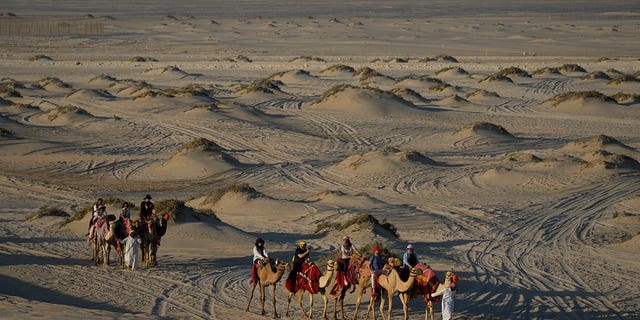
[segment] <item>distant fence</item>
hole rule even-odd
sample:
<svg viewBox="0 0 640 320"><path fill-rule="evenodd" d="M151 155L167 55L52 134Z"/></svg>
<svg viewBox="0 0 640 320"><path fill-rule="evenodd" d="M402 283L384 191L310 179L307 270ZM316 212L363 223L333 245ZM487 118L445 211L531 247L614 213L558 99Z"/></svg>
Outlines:
<svg viewBox="0 0 640 320"><path fill-rule="evenodd" d="M17 19L0 19L0 35L9 36L56 36L79 35L102 35L104 32L104 25L103 21L81 20L41 19Z"/></svg>

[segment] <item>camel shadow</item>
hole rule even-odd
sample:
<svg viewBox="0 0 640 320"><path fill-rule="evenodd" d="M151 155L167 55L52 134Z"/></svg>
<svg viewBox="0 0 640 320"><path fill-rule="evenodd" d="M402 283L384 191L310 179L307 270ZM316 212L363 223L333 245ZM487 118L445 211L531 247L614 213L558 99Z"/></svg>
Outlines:
<svg viewBox="0 0 640 320"><path fill-rule="evenodd" d="M131 313L131 311L120 307L103 303L98 303L75 296L68 295L62 292L50 289L31 283L26 282L19 279L0 274L0 295L8 295L20 297L32 301L38 301L52 304L65 305L74 307L119 313Z"/></svg>

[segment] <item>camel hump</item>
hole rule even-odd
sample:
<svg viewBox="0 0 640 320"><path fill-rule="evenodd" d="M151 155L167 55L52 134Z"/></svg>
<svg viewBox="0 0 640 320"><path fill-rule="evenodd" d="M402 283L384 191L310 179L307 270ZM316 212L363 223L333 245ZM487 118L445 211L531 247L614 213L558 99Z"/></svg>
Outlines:
<svg viewBox="0 0 640 320"><path fill-rule="evenodd" d="M385 288L389 288L390 280L389 281L389 276L384 274L381 274L378 278L378 282L381 287Z"/></svg>

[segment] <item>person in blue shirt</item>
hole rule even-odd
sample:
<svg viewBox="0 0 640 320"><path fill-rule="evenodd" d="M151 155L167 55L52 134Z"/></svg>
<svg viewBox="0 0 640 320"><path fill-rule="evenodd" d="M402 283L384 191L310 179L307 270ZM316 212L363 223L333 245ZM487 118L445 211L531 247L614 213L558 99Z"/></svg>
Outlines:
<svg viewBox="0 0 640 320"><path fill-rule="evenodd" d="M374 247L373 252L373 257L372 255L369 261L370 263L369 267L372 272L371 277L372 295L376 287L375 281L379 275L381 273L384 266L384 261L381 255L380 254L380 250L378 247Z"/></svg>

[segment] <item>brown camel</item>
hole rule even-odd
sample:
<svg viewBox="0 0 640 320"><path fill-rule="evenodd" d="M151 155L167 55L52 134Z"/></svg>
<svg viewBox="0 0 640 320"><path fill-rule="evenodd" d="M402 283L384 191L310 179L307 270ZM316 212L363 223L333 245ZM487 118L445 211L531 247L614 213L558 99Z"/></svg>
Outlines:
<svg viewBox="0 0 640 320"><path fill-rule="evenodd" d="M326 314L328 302L328 298L326 296L326 289L331 282L334 273L337 266L331 259L327 263L327 269L326 273L321 276L318 280L318 286L319 290L318 293L320 293L323 299L324 303L323 314L323 318L326 318ZM305 291L307 291L307 286L301 286L301 289L298 291L299 295L298 300L298 304L303 313L305 317L312 319L313 305L313 292L310 291L309 310L308 315L302 305L302 299ZM296 293L289 292L288 301L286 312L285 316L289 317L289 306L292 298Z"/></svg>
<svg viewBox="0 0 640 320"><path fill-rule="evenodd" d="M330 291L326 293L330 295L334 299L334 303L333 320L337 319L337 313L338 301L340 306L341 319L345 319L344 314L344 298L348 290L352 288L352 284L345 285L339 281L338 276L336 276ZM364 256L354 254L350 260L347 269L352 269L359 270L365 262ZM358 274L356 274L354 280L360 282ZM361 286L359 282L357 286ZM363 292L366 289L362 289ZM357 315L357 309L356 312Z"/></svg>
<svg viewBox="0 0 640 320"><path fill-rule="evenodd" d="M385 292L389 303L386 319L390 319L391 315L393 294L397 292L403 305L404 319L408 320L408 310L407 303L409 299L410 292L415 282L417 274L416 270L412 267L409 277L407 281L403 281L400 277L395 267L397 258L389 258L387 269L390 265L391 267L389 274L383 274L379 276L378 281L383 291L380 295L380 312L384 320L385 319L384 314ZM375 300L373 298L370 302L367 314L368 315L369 311L373 311L373 316L375 320L374 304Z"/></svg>
<svg viewBox="0 0 640 320"><path fill-rule="evenodd" d="M274 318L277 318L278 316L276 308L276 298L275 294L276 286L277 282L281 279L288 264L278 260L276 262L276 272L274 272L269 264L266 264L258 268L257 272L258 282L253 284L249 299L249 302L244 312L248 312L253 296L255 288L258 283L260 284L260 292L261 312L262 316L266 314L264 306L265 302L265 287L272 285L272 298L274 313Z"/></svg>
<svg viewBox="0 0 640 320"><path fill-rule="evenodd" d="M358 284L357 287L357 295L354 314L353 320L357 320L358 313L362 298L367 288L371 288L371 277L372 273L370 269L370 262L365 260L361 265L356 271Z"/></svg>
<svg viewBox="0 0 640 320"><path fill-rule="evenodd" d="M431 316L431 320L434 320L434 312L433 305L437 298L432 298L430 295L437 292L437 288L441 285L437 276L433 270L428 265L418 264L415 268L420 271L416 278L416 282L411 291L409 296L409 300L422 295L426 305L425 314L425 320L428 320L429 316ZM450 276L447 281L451 281Z"/></svg>
<svg viewBox="0 0 640 320"><path fill-rule="evenodd" d="M90 236L89 241L91 242L92 250L92 259L96 265L98 265L102 259L103 267L107 267L109 264L110 246L107 237L109 233L109 229L107 217L105 216L95 221L93 226L90 232Z"/></svg>

